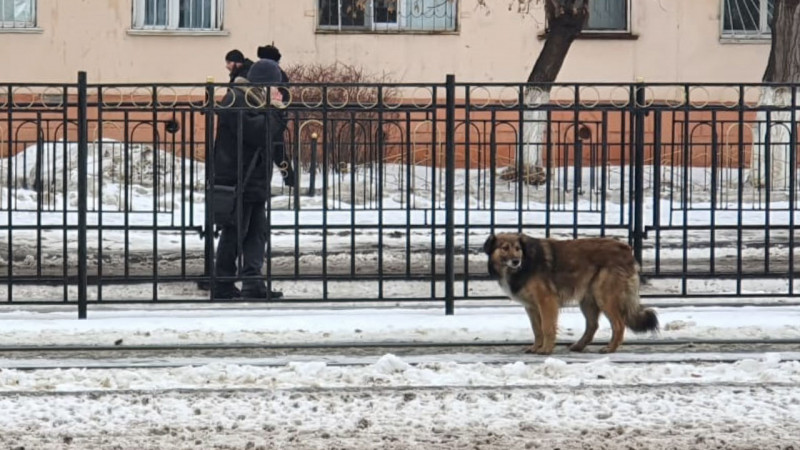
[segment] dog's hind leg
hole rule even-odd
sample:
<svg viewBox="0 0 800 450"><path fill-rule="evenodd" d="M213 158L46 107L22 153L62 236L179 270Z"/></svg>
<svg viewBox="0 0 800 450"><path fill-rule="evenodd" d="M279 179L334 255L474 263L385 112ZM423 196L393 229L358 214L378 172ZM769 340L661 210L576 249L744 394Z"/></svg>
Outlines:
<svg viewBox="0 0 800 450"><path fill-rule="evenodd" d="M612 333L612 337L607 347L600 350L601 353L614 353L622 342L624 337L625 327L624 317L619 309L616 302L604 303L605 307L603 311L611 323Z"/></svg>
<svg viewBox="0 0 800 450"><path fill-rule="evenodd" d="M534 336L534 341L533 345L526 349L525 353L536 353L540 350L543 343L543 338L541 326L541 316L537 307L525 307L525 309L530 321Z"/></svg>
<svg viewBox="0 0 800 450"><path fill-rule="evenodd" d="M576 352L582 352L589 343L591 343L599 326L599 316L601 311L592 296L588 294L580 301L580 308L585 318L585 330L583 336L575 343L570 346L570 350Z"/></svg>
<svg viewBox="0 0 800 450"><path fill-rule="evenodd" d="M620 288L620 279L619 274L608 269L601 269L598 273L592 285L592 293L597 306L604 314L610 322L612 330L612 337L608 345L600 350L601 353L614 353L623 341L625 329L625 324L623 311L621 307Z"/></svg>

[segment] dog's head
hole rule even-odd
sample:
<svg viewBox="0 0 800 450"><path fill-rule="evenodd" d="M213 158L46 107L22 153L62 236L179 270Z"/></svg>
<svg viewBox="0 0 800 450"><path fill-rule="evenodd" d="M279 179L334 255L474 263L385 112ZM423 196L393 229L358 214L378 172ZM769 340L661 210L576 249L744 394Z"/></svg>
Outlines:
<svg viewBox="0 0 800 450"><path fill-rule="evenodd" d="M522 270L538 271L543 270L550 270L553 264L552 253L547 246L543 246L542 242L523 233L502 233L495 235L490 235L484 243L484 251L489 257L489 268L490 274L495 275L503 273L515 273Z"/></svg>
<svg viewBox="0 0 800 450"><path fill-rule="evenodd" d="M484 251L489 257L489 261L490 265L495 271L500 272L505 270L513 272L519 270L522 266L524 261L525 255L524 243L521 234L503 233L495 235L490 235L484 243Z"/></svg>

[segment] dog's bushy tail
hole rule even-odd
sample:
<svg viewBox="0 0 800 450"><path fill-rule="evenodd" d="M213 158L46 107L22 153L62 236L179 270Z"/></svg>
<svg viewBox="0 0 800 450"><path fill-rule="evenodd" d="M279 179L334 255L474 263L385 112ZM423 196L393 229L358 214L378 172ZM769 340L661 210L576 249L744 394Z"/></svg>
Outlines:
<svg viewBox="0 0 800 450"><path fill-rule="evenodd" d="M626 326L636 333L641 333L658 330L659 326L658 318L655 312L652 308L645 308L640 304L639 293L639 277L638 273L634 273L629 279L624 301L624 318Z"/></svg>
<svg viewBox="0 0 800 450"><path fill-rule="evenodd" d="M626 325L634 332L641 333L658 330L659 326L659 322L656 314L654 310L650 308L644 308L640 306L638 310L630 311L626 314L625 321Z"/></svg>

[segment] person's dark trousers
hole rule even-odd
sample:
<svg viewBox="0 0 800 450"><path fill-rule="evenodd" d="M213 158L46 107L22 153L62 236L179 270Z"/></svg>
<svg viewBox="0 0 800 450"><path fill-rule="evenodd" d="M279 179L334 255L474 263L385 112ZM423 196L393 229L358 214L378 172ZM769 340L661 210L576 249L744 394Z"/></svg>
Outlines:
<svg viewBox="0 0 800 450"><path fill-rule="evenodd" d="M242 248L243 262L239 272L243 279L241 296L248 298L267 298L266 287L262 273L266 240L268 232L268 225L264 203L243 202L241 216ZM235 277L237 272L238 241L236 224L222 228L218 245L215 264L217 277ZM220 298L230 298L238 296L232 281L218 281L215 295Z"/></svg>

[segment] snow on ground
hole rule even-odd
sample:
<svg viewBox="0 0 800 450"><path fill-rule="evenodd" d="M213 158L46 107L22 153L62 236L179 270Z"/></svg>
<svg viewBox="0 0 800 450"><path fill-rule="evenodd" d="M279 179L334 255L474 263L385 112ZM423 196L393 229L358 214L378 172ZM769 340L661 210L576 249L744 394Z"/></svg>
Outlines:
<svg viewBox="0 0 800 450"><path fill-rule="evenodd" d="M411 341L429 342L522 341L533 339L529 323L522 307L456 307L456 315L446 316L442 308L313 309L309 308L196 309L192 308L148 310L104 310L94 307L89 312L89 320L79 321L74 307L55 312L35 312L28 310L0 312L0 345L110 345L122 338L127 345L242 343L274 344ZM659 335L626 333L626 340L647 339L790 339L800 337L800 306L766 307L677 307L658 310L661 327ZM566 340L577 339L582 333L585 320L577 308L565 308L559 318L559 337ZM608 339L610 335L609 323L603 318L596 339Z"/></svg>
<svg viewBox="0 0 800 450"><path fill-rule="evenodd" d="M88 200L90 211L87 217L88 224L123 225L126 218L130 226L202 226L205 218L204 164L163 150L137 144L126 147L120 142L105 140L102 145L93 142L89 149ZM327 172L328 193L311 196L301 195L297 212L290 191L286 190L276 168L272 178L273 193L271 223L276 226L313 225L382 224L387 229L416 225L444 224L445 219L444 172L429 167L411 166L409 179L404 165L386 163L379 166L356 167L348 173ZM596 181L603 169L589 167L582 170L584 193L573 198L571 181L560 179L561 169L555 169L550 204L546 203L547 192L543 187L525 186L520 201L516 184L498 180L495 191L490 191L488 170L458 170L454 173L456 190L454 220L457 227L467 224L473 228L495 224L543 224L543 211L549 211L550 225L568 226L577 223L584 225L626 226L630 221L630 208L620 197L627 198L630 173L609 165L605 170L607 177L604 202ZM728 169L719 170L727 175L718 180L718 197L712 208L710 200L710 174L707 168L693 167L687 175L690 186L685 203L680 185L665 182L683 179L681 168L661 167L662 180L671 191L658 192L659 199L655 201L651 183L656 167L646 166L644 226L693 225L759 225L767 221L776 226L800 221L800 211L790 207L786 190L771 191L769 204L762 192L745 183L743 202L738 205L738 175ZM34 145L5 161L12 167L10 180L7 171L0 171L0 210L8 209L10 200L14 215L0 214L0 225L77 225L77 143L45 142L40 150ZM131 250L152 250L154 239L150 231L103 230L102 241L94 230L88 233L90 251L102 246L107 253L128 244ZM40 236L45 254L62 254L65 234L56 230L13 230L13 240L17 245L30 244ZM158 251L179 251L184 244L188 250L202 251L204 245L199 239L177 240L173 230L161 230ZM43 194L36 193L38 153L43 160ZM348 245L351 237L328 236L328 246ZM299 191L306 195L310 181L308 173L302 172ZM321 240L313 231L303 236L316 247ZM380 187L375 172L379 168L385 172ZM323 175L319 172L316 176L316 188L321 187ZM125 169L123 155L127 155L131 166ZM293 239L276 246L292 247ZM74 241L76 232L68 232L68 241ZM40 201L43 209L41 216L35 213ZM659 207L659 217L653 218L656 202ZM376 212L380 203L383 213Z"/></svg>
<svg viewBox="0 0 800 450"><path fill-rule="evenodd" d="M585 387L477 388L462 386L441 389L361 387L353 390L312 388L299 390L249 389L187 393L180 391L86 393L82 395L0 395L0 410L5 417L0 442L10 448L112 448L181 449L185 448L266 449L450 449L458 447L484 449L755 449L795 449L800 431L797 421L800 399L796 386L774 385L753 386L693 385L678 387Z"/></svg>
<svg viewBox="0 0 800 450"><path fill-rule="evenodd" d="M734 364L689 361L624 364L624 344L621 353L572 363L562 347L552 358L518 354L507 363L456 362L454 355L440 354L421 359L387 354L351 367L328 364L325 357L301 359L302 350L288 351L287 360L297 353L298 361L275 366L220 361L166 368L137 368L16 370L13 359L0 359L0 446L33 448L304 448L447 449L459 446L487 449L525 448L542 449L792 448L800 438L800 365L797 354L764 353L740 356ZM145 311L97 307L86 321L77 321L72 307L0 312L0 345L111 344L121 338L124 345L222 343L292 343L379 342L405 340L432 342L488 340L526 341L532 333L520 307L459 307L455 316L445 316L440 308L406 308L321 309L240 305L228 308L193 309L184 305ZM663 325L658 340L687 339L797 338L800 334L800 306L763 308L665 308L658 311ZM560 337L569 340L582 331L581 313L566 308L560 322ZM608 326L604 322L597 339L608 338ZM628 333L628 343L638 336Z"/></svg>
<svg viewBox="0 0 800 450"><path fill-rule="evenodd" d="M550 358L522 354L484 355L431 354L399 357L391 354L349 359L358 365L336 365L337 358L308 355L297 349L271 361L255 358L187 359L164 357L166 368L129 367L22 370L18 367L69 365L70 360L35 358L24 361L5 352L0 364L0 448L131 448L331 449L335 448L416 449L478 448L483 449L797 449L800 445L800 351L736 354L733 363L720 363L731 354L705 353L700 363L687 354L629 353L624 343L620 353L611 356L567 354L563 346ZM384 343L388 341L447 342L529 342L533 336L522 308L458 303L455 316L444 316L442 305L340 307L297 305L206 305L90 306L88 321L77 321L75 305L18 308L12 303L0 311L0 346L124 345ZM201 191L185 197L180 176L193 171L202 179L202 166L168 162L162 152L135 146L130 180L120 171L121 145L105 144L91 148L90 206L103 205L103 223L121 223L126 191L135 214L130 216L132 224L174 224L191 217L202 224L203 200ZM625 340L796 339L800 336L800 307L674 307L657 309L663 326L658 335L627 335ZM36 178L35 147L13 159L14 208L35 208L40 199L53 209L40 217L44 224L76 223L76 216L60 209L76 205L74 147L64 143L43 148L55 177L43 180L56 189L39 199L30 188ZM768 211L756 192L747 192L740 212L726 190L713 215L699 199L707 196L708 172L695 168L690 175L694 209L685 216L689 225L753 223L789 224L785 195L776 192ZM429 190L433 172L417 167L410 181L397 166L386 165L383 190L384 224L430 223L433 208L443 205L443 192ZM456 185L471 187L458 195L457 204L467 207L471 224L517 223L515 190L503 183L491 200L482 174L458 171ZM553 190L551 223L572 225L577 216L579 223L627 223L628 210L613 201L625 176L609 168L609 201L601 205L590 192L573 205L572 192ZM327 223L350 223L355 212L359 221L378 222L368 195L375 187L366 175L354 170L355 179L331 177ZM102 245L110 252L126 242L145 252L153 246L154 234L109 232L90 234L90 249ZM323 204L319 196L301 199L301 212L275 210L273 224L320 223ZM523 223L541 223L545 190L525 187ZM574 341L583 331L583 319L576 308L567 308L560 317L559 338ZM680 199L661 198L661 225L684 221ZM42 257L63 254L62 231L42 232ZM36 224L39 218L31 212L0 213L0 224ZM15 251L33 251L36 231L13 231ZM44 291L64 295L62 287L14 287L13 299L24 299ZM287 293L319 298L314 283L281 284ZM167 233L158 235L161 251L180 249L182 242ZM416 298L430 291L430 283L405 283L392 293L414 288ZM119 289L152 294L152 286L105 287L107 295ZM198 290L176 286L173 297L198 297ZM348 246L351 238L330 235L328 246ZM603 320L596 339L609 339L609 325ZM9 191L0 187L0 208L8 208ZM414 183L411 208L401 194ZM700 280L713 296L717 280ZM319 242L319 236L303 235L304 246ZM282 195L275 205L289 208L290 199ZM758 284L753 292L770 292L775 287ZM724 188L736 188L736 177L728 177ZM349 181L360 185L349 199ZM202 249L199 240L190 240L189 249ZM774 245L771 257L788 252ZM496 199L494 217L485 207ZM364 287L354 282L341 293ZM152 215L155 193L160 214ZM462 223L467 216L459 210L455 221ZM90 214L89 223L98 223L99 214ZM112 366L125 358L103 361ZM584 188L592 181L584 171ZM293 247L276 239L276 247ZM759 256L744 248L744 257ZM714 257L733 254L727 248ZM444 211L435 211L440 224ZM74 286L65 290L74 299Z"/></svg>
<svg viewBox="0 0 800 450"><path fill-rule="evenodd" d="M499 355L501 364L489 364L450 353L399 357L391 354L349 359L358 365L336 365L343 359L303 354L302 349L287 350L279 365L265 365L257 358L193 360L166 357L148 362L174 364L166 368L129 367L20 370L20 357L0 359L0 448L133 448L318 449L345 448L386 449L447 449L458 447L489 449L625 449L712 448L716 449L791 448L800 437L800 352L739 354L733 363L714 362L714 354L704 356L705 362L692 361L690 354L630 354L623 343L622 352L611 356L587 355L580 361L561 348L549 358L518 353ZM423 342L530 341L532 332L520 306L471 306L458 303L455 316L445 316L441 307L329 308L291 305L153 305L151 309L130 309L129 305L92 305L87 321L76 320L75 306L14 308L13 304L0 313L0 346L27 345L132 345L241 343L250 344L377 343L406 340ZM796 339L800 334L800 307L674 307L658 309L663 329L658 336L627 334L627 343L642 339ZM583 320L576 308L566 308L560 318L560 337L567 342L582 332ZM70 365L70 360L32 360L28 365ZM601 322L599 341L609 337L608 324ZM97 362L111 366L126 360L121 353L119 359Z"/></svg>
<svg viewBox="0 0 800 450"><path fill-rule="evenodd" d="M365 368L329 367L322 363L291 364L281 368L213 365L181 369L93 372L73 370L26 373L4 370L0 406L4 431L0 443L30 445L71 443L78 448L385 448L451 448L455 445L467 445L471 448L648 448L790 448L800 434L800 392L795 388L800 380L800 362L781 362L778 356L726 365L715 364L703 366L668 364L620 367L605 360L582 364L566 364L553 357L539 365L509 364L497 367L440 363L412 366L389 354Z"/></svg>

